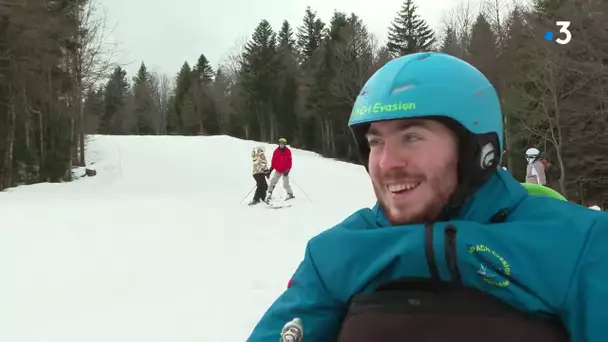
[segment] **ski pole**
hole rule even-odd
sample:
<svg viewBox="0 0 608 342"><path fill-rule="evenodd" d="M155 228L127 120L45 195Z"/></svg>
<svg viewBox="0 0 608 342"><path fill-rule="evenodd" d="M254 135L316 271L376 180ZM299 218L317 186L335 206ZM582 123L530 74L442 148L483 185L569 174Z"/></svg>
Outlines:
<svg viewBox="0 0 608 342"><path fill-rule="evenodd" d="M308 195L306 193L297 183L293 177L290 179L293 181L294 185L296 185L300 190L306 197L312 204L312 201Z"/></svg>
<svg viewBox="0 0 608 342"><path fill-rule="evenodd" d="M301 320L299 318L295 318L286 324L283 328L281 334L281 338L280 342L302 342L303 334L303 329Z"/></svg>
<svg viewBox="0 0 608 342"><path fill-rule="evenodd" d="M250 194L256 186L255 184L249 191L245 197L239 202L239 204L243 202Z"/></svg>

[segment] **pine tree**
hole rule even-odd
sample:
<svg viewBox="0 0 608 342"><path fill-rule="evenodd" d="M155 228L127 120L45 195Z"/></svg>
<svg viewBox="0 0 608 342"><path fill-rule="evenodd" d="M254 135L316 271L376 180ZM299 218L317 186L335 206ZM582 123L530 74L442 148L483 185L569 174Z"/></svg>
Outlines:
<svg viewBox="0 0 608 342"><path fill-rule="evenodd" d="M347 15L343 12L335 11L330 21L328 36L329 39L335 42L341 40L343 36L344 30L348 25Z"/></svg>
<svg viewBox="0 0 608 342"><path fill-rule="evenodd" d="M253 33L252 39L245 47L245 51L243 55L242 76L242 84L247 96L250 110L247 115L249 126L252 130L253 138L263 140L273 140L276 127L276 103L275 99L277 88L277 67L279 63L277 51L276 36L270 24L267 20L262 20Z"/></svg>
<svg viewBox="0 0 608 342"><path fill-rule="evenodd" d="M212 97L213 105L216 115L218 127L218 133L228 133L231 131L230 127L231 123L230 118L231 113L230 102L230 82L222 67L218 67L214 79L212 86Z"/></svg>
<svg viewBox="0 0 608 342"><path fill-rule="evenodd" d="M89 90L86 95L84 103L84 121L85 119L84 128L85 134L95 134L99 133L99 127L101 119L104 113L104 91L102 86L98 86L100 87Z"/></svg>
<svg viewBox="0 0 608 342"><path fill-rule="evenodd" d="M518 59L517 55L518 51L522 50L523 46L526 41L524 34L525 23L523 11L519 8L516 8L512 10L507 20L507 32L505 42L504 52L507 56L508 61L513 62Z"/></svg>
<svg viewBox="0 0 608 342"><path fill-rule="evenodd" d="M135 134L140 134L144 135L157 133L150 116L154 115L154 101L153 94L154 90L151 83L151 77L143 60L137 74L133 79L133 114L135 117L135 123L131 130Z"/></svg>
<svg viewBox="0 0 608 342"><path fill-rule="evenodd" d="M412 0L405 0L400 11L389 29L389 41L387 44L389 51L396 56L401 56L418 52L429 51L435 42L435 38L434 33L425 20L421 19L417 13L417 7Z"/></svg>
<svg viewBox="0 0 608 342"><path fill-rule="evenodd" d="M474 65L496 86L497 76L497 60L498 56L497 45L497 40L491 28L490 24L483 14L479 14L473 27L471 33L471 38L468 49L468 55L467 59Z"/></svg>
<svg viewBox="0 0 608 342"><path fill-rule="evenodd" d="M566 4L566 0L533 0L532 3L534 10L534 14L539 18L547 20L556 19L558 18L557 13Z"/></svg>
<svg viewBox="0 0 608 342"><path fill-rule="evenodd" d="M317 16L316 12L313 12L311 8L307 7L303 21L303 25L298 28L297 41L297 45L302 56L302 63L306 62L312 58L314 54L320 47L322 43L323 32L325 25Z"/></svg>
<svg viewBox="0 0 608 342"><path fill-rule="evenodd" d="M212 97L213 90L212 90L214 75L214 71L205 55L201 54L190 74L191 79L184 96L181 101L180 110L180 116L182 125L181 132L184 134L200 134L207 135L219 133L219 123L216 111Z"/></svg>
<svg viewBox="0 0 608 342"><path fill-rule="evenodd" d="M285 20L278 35L279 68L277 106L277 132L282 136L293 137L297 129L297 124L296 105L298 97L298 70L296 53L296 41L290 24Z"/></svg>
<svg viewBox="0 0 608 342"><path fill-rule="evenodd" d="M191 85L192 77L192 71L188 62L184 62L176 78L176 84L173 96L171 98L167 120L167 131L171 133L183 133L183 124L182 109L186 95Z"/></svg>
<svg viewBox="0 0 608 342"><path fill-rule="evenodd" d="M348 26L348 22L347 15L343 12L335 11L331 19L323 40L318 60L313 59L312 80L306 100L306 107L316 115L307 117L303 124L305 133L304 140L309 148L325 154L330 153L331 147L331 140L333 128L331 118L342 113L337 109L336 100L330 89L332 81L336 76L337 72L336 67L341 67L335 63L335 47L339 44L344 41L344 34Z"/></svg>
<svg viewBox="0 0 608 342"><path fill-rule="evenodd" d="M133 77L133 85L136 86L146 84L148 83L150 79L150 75L144 62L142 60L142 62L136 76Z"/></svg>
<svg viewBox="0 0 608 342"><path fill-rule="evenodd" d="M198 77L199 81L203 84L209 84L213 80L214 72L208 60L203 53L201 54L195 66L193 71Z"/></svg>
<svg viewBox="0 0 608 342"><path fill-rule="evenodd" d="M126 104L129 91L129 84L126 77L126 71L119 66L114 69L114 70L105 87L104 111L100 125L100 134L121 134L125 133L123 128L124 118L124 114L123 110Z"/></svg>
<svg viewBox="0 0 608 342"><path fill-rule="evenodd" d="M321 53L324 38L325 24L310 7L307 7L305 13L302 25L298 28L297 39L297 45L299 53L298 65L301 65L302 80L300 84L301 90L302 88L300 101L305 105L298 117L298 129L301 147L313 150L318 149L320 139L316 139L318 128L317 119L313 112L316 107L317 98L314 94L319 92L314 89L321 87L316 83L317 75L317 70L323 58Z"/></svg>
<svg viewBox="0 0 608 342"><path fill-rule="evenodd" d="M457 57L461 57L462 54L456 30L450 27L448 27L443 38L440 49L441 52Z"/></svg>
<svg viewBox="0 0 608 342"><path fill-rule="evenodd" d="M295 49L296 43L293 32L291 26L287 20L284 20L281 29L278 34L278 45L281 50L289 49L291 50Z"/></svg>

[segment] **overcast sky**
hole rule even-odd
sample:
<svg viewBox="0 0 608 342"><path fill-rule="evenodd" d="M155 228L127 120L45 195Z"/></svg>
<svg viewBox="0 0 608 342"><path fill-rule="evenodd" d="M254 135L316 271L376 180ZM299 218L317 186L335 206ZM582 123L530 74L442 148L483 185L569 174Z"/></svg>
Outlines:
<svg viewBox="0 0 608 342"><path fill-rule="evenodd" d="M162 72L173 78L185 60L193 65L201 53L205 54L215 69L222 59L234 46L236 41L244 37L248 39L255 28L262 19L268 20L275 30L279 29L283 20L287 19L294 28L300 25L307 5L311 6L324 22L328 22L336 9L349 14L353 12L363 19L369 30L385 42L388 27L402 4L402 0L260 0L256 1L244 0L98 0L107 16L113 39L119 42L118 60L125 65L130 80L143 60L151 71ZM420 15L435 29L441 29L441 21L443 13L458 5L462 0L417 0Z"/></svg>

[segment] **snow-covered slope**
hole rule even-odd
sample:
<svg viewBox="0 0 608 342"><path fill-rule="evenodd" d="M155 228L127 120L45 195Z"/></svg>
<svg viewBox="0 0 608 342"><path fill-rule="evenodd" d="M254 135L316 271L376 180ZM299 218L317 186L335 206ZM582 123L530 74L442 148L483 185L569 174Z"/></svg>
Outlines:
<svg viewBox="0 0 608 342"><path fill-rule="evenodd" d="M89 161L94 161L99 175L63 184L41 184L15 188L0 194L0 342L103 342L244 341L269 304L284 290L288 280L300 261L308 239L342 220L358 208L373 205L374 197L365 168L322 158L313 153L295 150L292 184L296 197L292 207L278 210L246 206L247 200L239 203L254 185L250 155L251 147L263 144L226 137L122 137L92 136L89 145ZM275 145L265 145L269 159ZM274 193L283 195L280 181Z"/></svg>

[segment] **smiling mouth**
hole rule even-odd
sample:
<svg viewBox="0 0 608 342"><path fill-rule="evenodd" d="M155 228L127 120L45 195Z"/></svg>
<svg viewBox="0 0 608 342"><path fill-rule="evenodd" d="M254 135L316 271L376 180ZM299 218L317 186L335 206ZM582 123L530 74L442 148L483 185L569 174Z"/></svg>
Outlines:
<svg viewBox="0 0 608 342"><path fill-rule="evenodd" d="M404 182L402 183L390 184L386 186L389 191L394 194L398 194L413 190L419 186L421 182Z"/></svg>

